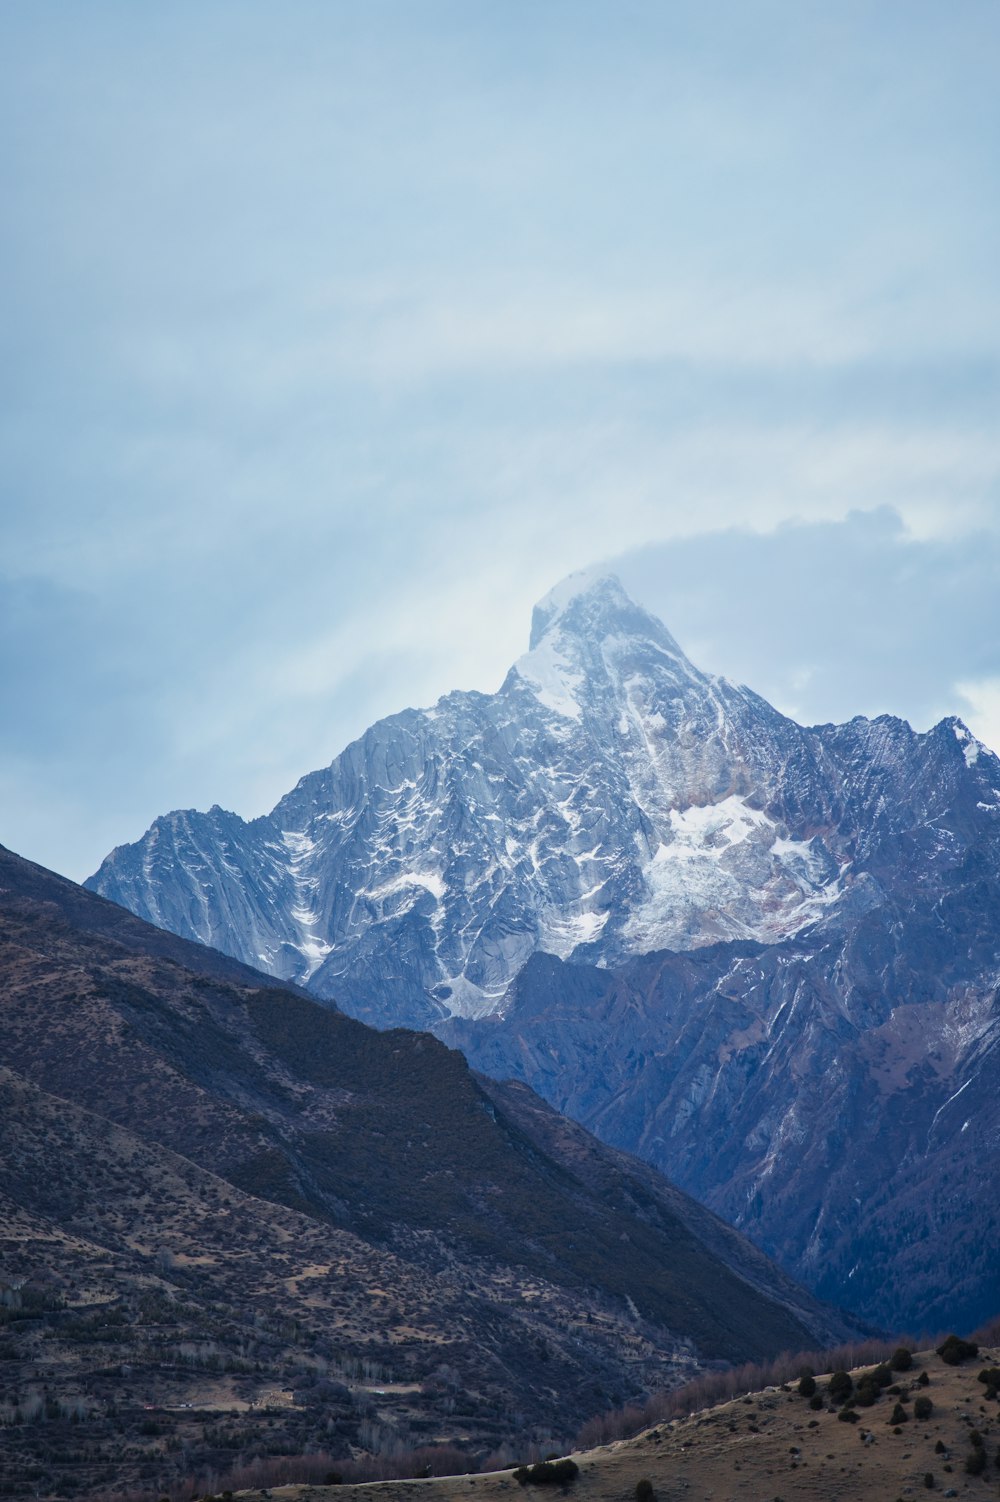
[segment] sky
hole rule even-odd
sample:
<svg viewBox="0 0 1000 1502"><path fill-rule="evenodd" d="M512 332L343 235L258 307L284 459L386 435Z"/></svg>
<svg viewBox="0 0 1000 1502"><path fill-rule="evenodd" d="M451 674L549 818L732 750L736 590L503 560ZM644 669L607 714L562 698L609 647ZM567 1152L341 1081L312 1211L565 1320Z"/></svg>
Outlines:
<svg viewBox="0 0 1000 1502"><path fill-rule="evenodd" d="M1000 162L999 11L993 1L631 0L287 0L271 3L8 0L0 19L0 842L79 880L165 810L218 803L252 817L382 715L457 688L495 689L526 643L532 603L569 571L606 562L703 667L744 681L805 723L892 711L922 729L953 712L1000 750Z"/></svg>

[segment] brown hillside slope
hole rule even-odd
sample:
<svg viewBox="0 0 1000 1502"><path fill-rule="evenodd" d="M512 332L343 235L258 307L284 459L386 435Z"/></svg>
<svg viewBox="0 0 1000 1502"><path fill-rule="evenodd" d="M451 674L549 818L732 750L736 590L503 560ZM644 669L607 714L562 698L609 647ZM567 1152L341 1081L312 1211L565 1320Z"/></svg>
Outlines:
<svg viewBox="0 0 1000 1502"><path fill-rule="evenodd" d="M375 1032L292 991L262 985L254 973L159 931L6 852L0 858L0 1395L0 1487L40 1496L91 1492L113 1481L168 1489L179 1476L219 1471L242 1457L325 1448L335 1455L455 1439L482 1453L515 1433L525 1440L573 1433L590 1413L675 1381L704 1360L752 1358L851 1334L844 1324L658 1177L573 1129L563 1138L549 1110L476 1080L460 1055L424 1034Z"/></svg>
<svg viewBox="0 0 1000 1502"><path fill-rule="evenodd" d="M957 1496L967 1502L997 1498L999 1479L1000 1412L977 1379L979 1369L1000 1363L1000 1346L959 1367L948 1367L931 1351L917 1352L911 1372L897 1375L898 1394L884 1393L874 1406L858 1408L858 1423L841 1422L828 1398L817 1412L793 1389L771 1388L653 1428L633 1439L575 1454L580 1474L567 1492L574 1502L633 1502L639 1481L649 1480L657 1502L866 1502L881 1499ZM518 1486L509 1470L487 1475L354 1486L284 1486L271 1489L271 1502L516 1502L543 1502L560 1488ZM968 1474L964 1463L975 1450L972 1435L981 1435L987 1462L981 1475ZM915 1400L929 1397L934 1409L926 1422L914 1418ZM261 1502L264 1493L251 1489L238 1494L242 1502ZM892 1422L897 1401L908 1416L902 1423ZM820 1377L817 1384L824 1396L828 1378ZM928 1373L928 1385L918 1383L920 1371Z"/></svg>

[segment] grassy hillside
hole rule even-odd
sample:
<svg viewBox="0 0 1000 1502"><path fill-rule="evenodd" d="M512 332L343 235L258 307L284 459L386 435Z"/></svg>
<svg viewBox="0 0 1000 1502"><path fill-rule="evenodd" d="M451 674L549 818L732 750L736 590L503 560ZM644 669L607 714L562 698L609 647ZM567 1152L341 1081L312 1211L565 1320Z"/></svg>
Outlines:
<svg viewBox="0 0 1000 1502"><path fill-rule="evenodd" d="M993 1345L958 1367L945 1364L931 1349L915 1352L911 1371L893 1373L892 1383L870 1407L858 1398L859 1384L870 1367L854 1369L853 1422L840 1420L844 1405L830 1396L830 1373L818 1376L814 1400L800 1394L797 1383L770 1386L648 1429L633 1439L573 1453L579 1474L563 1493L578 1502L748 1502L871 1502L871 1498L959 1497L969 1502L995 1498L1000 1484L1000 1419L995 1392L976 1379L979 1370L1000 1365L1000 1346ZM485 1475L329 1487L306 1485L275 1486L269 1494L253 1487L239 1493L240 1502L313 1502L512 1502L516 1498L540 1501L563 1490L557 1486L519 1485L511 1470Z"/></svg>

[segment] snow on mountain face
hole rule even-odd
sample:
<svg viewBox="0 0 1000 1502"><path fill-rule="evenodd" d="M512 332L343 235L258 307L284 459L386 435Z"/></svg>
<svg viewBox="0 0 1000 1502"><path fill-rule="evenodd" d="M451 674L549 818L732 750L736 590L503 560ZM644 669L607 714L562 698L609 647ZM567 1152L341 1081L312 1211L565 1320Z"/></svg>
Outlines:
<svg viewBox="0 0 1000 1502"><path fill-rule="evenodd" d="M928 740L889 719L806 731L752 693L695 669L663 626L631 601L614 578L589 575L566 580L535 608L530 646L496 694L452 693L426 711L408 710L377 723L325 769L306 776L267 816L248 823L220 809L170 814L157 820L140 842L114 850L87 885L149 919L309 989L376 1023L426 1026L447 1015L481 1017L499 1010L513 978L536 950L606 965L658 948L692 949L726 938L781 939L848 906L863 907L874 899L857 861L866 841L908 812L895 787ZM977 761L956 731L949 737L962 772L982 780L989 754Z"/></svg>

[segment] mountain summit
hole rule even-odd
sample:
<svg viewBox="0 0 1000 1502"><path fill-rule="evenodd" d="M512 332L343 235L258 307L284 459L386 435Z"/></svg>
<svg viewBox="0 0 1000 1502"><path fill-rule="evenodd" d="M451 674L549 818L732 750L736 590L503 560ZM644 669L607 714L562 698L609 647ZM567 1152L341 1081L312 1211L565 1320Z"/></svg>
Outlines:
<svg viewBox="0 0 1000 1502"><path fill-rule="evenodd" d="M247 822L221 808L165 814L137 844L116 848L86 885L155 923L219 949L379 1024L433 1025L444 1019L501 1013L512 982L534 952L606 967L657 949L693 950L721 941L776 942L845 911L860 913L879 901L879 886L866 867L876 836L933 820L947 789L961 785L969 819L983 822L1000 770L957 721L920 736L892 718L805 730L748 690L696 669L663 625L631 600L613 575L571 575L535 606L529 647L495 694L451 693L427 710L406 710L377 723L325 768L305 776L269 815Z"/></svg>
<svg viewBox="0 0 1000 1502"><path fill-rule="evenodd" d="M584 569L569 575L545 595L535 606L532 615L529 650L533 652L545 637L554 632L579 640L595 642L616 633L661 641L668 651L681 658L683 654L662 623L631 600L616 574Z"/></svg>
<svg viewBox="0 0 1000 1502"><path fill-rule="evenodd" d="M512 689L511 677L521 679L546 707L571 720L580 720L602 698L601 688L611 688L628 645L645 655L658 654L665 669L671 662L679 678L700 677L664 626L630 599L616 576L583 572L571 575L540 601L533 610L529 650L514 666L503 688Z"/></svg>

